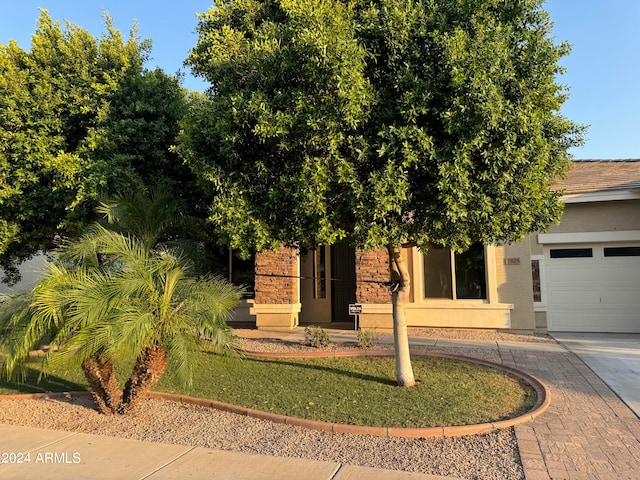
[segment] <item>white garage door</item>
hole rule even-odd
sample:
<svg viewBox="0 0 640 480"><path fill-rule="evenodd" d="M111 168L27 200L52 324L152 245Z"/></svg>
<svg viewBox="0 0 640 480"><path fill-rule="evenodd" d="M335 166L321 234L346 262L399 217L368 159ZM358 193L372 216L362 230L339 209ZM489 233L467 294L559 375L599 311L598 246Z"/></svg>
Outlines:
<svg viewBox="0 0 640 480"><path fill-rule="evenodd" d="M640 245L600 244L581 244L579 245L556 245L545 248L545 264L547 284L547 310L548 330L555 331L600 332L615 332L640 333Z"/></svg>

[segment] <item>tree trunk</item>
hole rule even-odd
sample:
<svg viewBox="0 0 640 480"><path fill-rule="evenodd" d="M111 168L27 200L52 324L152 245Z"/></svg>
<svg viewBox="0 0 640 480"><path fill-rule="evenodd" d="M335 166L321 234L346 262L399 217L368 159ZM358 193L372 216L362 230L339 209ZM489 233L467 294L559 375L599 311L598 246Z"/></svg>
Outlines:
<svg viewBox="0 0 640 480"><path fill-rule="evenodd" d="M410 387L415 385L415 381L410 356L406 317L406 304L409 300L411 288L411 284L409 272L406 264L402 256L401 246L388 246L391 281L393 316L394 342L396 364L397 380L399 386Z"/></svg>
<svg viewBox="0 0 640 480"><path fill-rule="evenodd" d="M85 361L82 366L83 371L88 383L90 391L99 412L105 414L112 414L117 412L120 406L122 393L118 387L111 360L98 357L92 357Z"/></svg>
<svg viewBox="0 0 640 480"><path fill-rule="evenodd" d="M136 361L130 378L127 382L124 389L122 403L120 406L119 413L124 414L135 409L141 400L149 391L153 385L157 382L164 372L167 362L167 352L162 348L155 346L156 347L146 348L141 356Z"/></svg>

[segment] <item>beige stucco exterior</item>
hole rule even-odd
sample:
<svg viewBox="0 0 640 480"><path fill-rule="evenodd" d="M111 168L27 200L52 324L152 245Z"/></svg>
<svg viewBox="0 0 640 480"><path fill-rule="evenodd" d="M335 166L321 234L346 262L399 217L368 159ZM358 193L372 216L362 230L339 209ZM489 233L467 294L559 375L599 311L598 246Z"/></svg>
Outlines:
<svg viewBox="0 0 640 480"><path fill-rule="evenodd" d="M425 298L424 292L425 278L423 255L415 248L405 249L404 253L412 280L411 302L407 306L407 321L409 326L416 327L445 327L502 329L511 328L511 312L514 305L502 301L498 293L496 258L500 255L499 248L489 246L485 248L486 264L487 299L454 300ZM363 305L363 313L360 324L362 328L391 329L391 320L392 306L388 303L384 304Z"/></svg>
<svg viewBox="0 0 640 480"><path fill-rule="evenodd" d="M640 229L640 200L621 200L605 202L566 203L563 215L559 224L550 226L548 233L602 232L607 231L627 231Z"/></svg>
<svg viewBox="0 0 640 480"><path fill-rule="evenodd" d="M628 200L602 201L588 201L577 203L573 202L565 204L565 208L560 222L550 226L547 233L553 234L564 233L599 232L619 231L640 230L640 199L632 199ZM543 255L543 245L537 241L538 233L530 237L532 255Z"/></svg>
<svg viewBox="0 0 640 480"><path fill-rule="evenodd" d="M535 329L535 321L533 307L530 237L528 237L523 241L518 243L497 248L498 254L496 259L497 281L497 289L498 297L501 301L512 305L510 329L518 331L530 331Z"/></svg>
<svg viewBox="0 0 640 480"><path fill-rule="evenodd" d="M406 248L404 253L412 280L411 302L407 306L407 318L409 326L420 327L445 327L526 330L531 331L535 328L531 291L531 269L529 259L529 243L525 242L514 246L485 246L487 299L446 300L425 298L424 292L425 276L423 255L415 248ZM257 302L252 305L251 313L255 315L257 327L286 329L298 325L294 319L299 313L301 322L307 324L329 325L331 321L331 293L328 287L324 299L314 295L313 270L314 252L310 252L300 260L300 303L262 305ZM369 303L365 297L357 299L363 310L360 320L361 328L391 329L392 322L391 318L392 308L390 302L380 303ZM330 247L325 250L326 278L330 281L331 277ZM515 311L515 306L522 311ZM377 277L376 281L384 280Z"/></svg>

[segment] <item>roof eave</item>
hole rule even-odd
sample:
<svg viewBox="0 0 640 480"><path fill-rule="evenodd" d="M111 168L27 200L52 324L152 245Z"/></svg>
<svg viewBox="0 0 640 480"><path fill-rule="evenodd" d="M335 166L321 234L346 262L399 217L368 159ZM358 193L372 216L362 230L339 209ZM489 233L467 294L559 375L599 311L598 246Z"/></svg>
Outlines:
<svg viewBox="0 0 640 480"><path fill-rule="evenodd" d="M565 204L574 203L605 202L603 201L638 200L640 199L640 189L612 189L610 190L605 190L593 192L576 193L566 194L561 197L561 199Z"/></svg>

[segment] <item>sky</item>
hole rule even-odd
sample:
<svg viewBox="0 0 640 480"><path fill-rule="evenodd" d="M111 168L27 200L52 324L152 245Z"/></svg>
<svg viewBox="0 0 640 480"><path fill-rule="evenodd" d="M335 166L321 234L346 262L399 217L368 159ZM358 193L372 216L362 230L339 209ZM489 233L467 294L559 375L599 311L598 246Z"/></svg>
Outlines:
<svg viewBox="0 0 640 480"><path fill-rule="evenodd" d="M613 159L640 158L640 89L637 84L640 77L640 30L637 25L640 18L640 0L547 0L544 5L554 23L553 36L557 42L566 41L573 45L572 53L560 62L567 72L558 78L558 83L568 88L569 97L560 112L577 123L589 126L584 146L570 150L576 159ZM113 18L115 26L125 34L137 20L139 37L152 39L153 48L148 68L161 67L166 73L174 73L184 68L182 64L197 40L195 29L197 24L196 13L206 11L212 4L212 0L0 0L0 43L6 44L12 38L26 51L30 46L30 39L35 30L40 7L48 10L52 18L59 21L67 20L80 26L96 36L104 32L102 12L107 11ZM195 90L204 90L207 84L191 76L186 69L185 87Z"/></svg>

